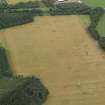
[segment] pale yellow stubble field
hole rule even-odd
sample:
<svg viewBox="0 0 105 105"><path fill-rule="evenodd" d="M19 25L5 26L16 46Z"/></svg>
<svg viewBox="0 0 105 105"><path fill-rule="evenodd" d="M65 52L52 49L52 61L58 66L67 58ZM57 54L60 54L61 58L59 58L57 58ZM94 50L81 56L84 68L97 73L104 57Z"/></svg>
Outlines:
<svg viewBox="0 0 105 105"><path fill-rule="evenodd" d="M98 44L88 35L84 28L84 26L78 16L53 16L55 17L50 16L46 16L44 17L36 17L34 22L32 23L21 26L16 27L7 29L3 32L3 38L8 46L11 58L10 61L13 68L15 74L21 74L25 76L30 75L34 75L40 78L44 83L47 87L49 89L50 93L49 97L45 105L104 105L105 103L105 54L98 48ZM0 37L2 34L2 32L0 32Z"/></svg>

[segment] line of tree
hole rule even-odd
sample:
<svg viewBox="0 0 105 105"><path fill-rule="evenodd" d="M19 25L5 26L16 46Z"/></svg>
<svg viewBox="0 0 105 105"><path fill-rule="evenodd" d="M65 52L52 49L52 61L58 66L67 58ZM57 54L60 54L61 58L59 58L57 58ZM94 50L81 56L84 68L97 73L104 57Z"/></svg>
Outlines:
<svg viewBox="0 0 105 105"><path fill-rule="evenodd" d="M0 78L5 77L12 77L12 71L10 66L9 63L6 52L5 48L1 47L0 48Z"/></svg>
<svg viewBox="0 0 105 105"><path fill-rule="evenodd" d="M91 11L91 8L88 6L84 4L80 3L59 3L61 4L52 5L54 6L50 8L50 14L53 15L72 15L75 14L73 15L77 14L75 15L80 14L86 15L90 13L89 12Z"/></svg>
<svg viewBox="0 0 105 105"><path fill-rule="evenodd" d="M5 28L14 26L23 24L28 23L33 21L33 15L30 13L23 12L21 13L4 13L0 14L0 29L4 29Z"/></svg>
<svg viewBox="0 0 105 105"><path fill-rule="evenodd" d="M105 37L102 37L102 34L101 36L97 29L97 27L100 21L103 16L104 14L105 16L105 10L103 8L99 7L98 7L96 8L95 8L91 10L89 15L91 20L91 23L87 30L88 30L88 31L94 39L98 41L100 47L104 50L105 50Z"/></svg>
<svg viewBox="0 0 105 105"><path fill-rule="evenodd" d="M20 85L19 85L14 89L13 90L6 93L0 100L0 105L31 105L32 102L34 105L41 105L46 101L48 94L48 90L46 88L41 82L38 78L32 77L27 77L20 80L22 81Z"/></svg>
<svg viewBox="0 0 105 105"><path fill-rule="evenodd" d="M97 30L96 31L97 26L100 21L100 20L104 14L105 12L103 8L99 7L92 9L89 14L91 21L91 23L89 27L88 26L88 30L92 36L95 40L99 40L101 36Z"/></svg>

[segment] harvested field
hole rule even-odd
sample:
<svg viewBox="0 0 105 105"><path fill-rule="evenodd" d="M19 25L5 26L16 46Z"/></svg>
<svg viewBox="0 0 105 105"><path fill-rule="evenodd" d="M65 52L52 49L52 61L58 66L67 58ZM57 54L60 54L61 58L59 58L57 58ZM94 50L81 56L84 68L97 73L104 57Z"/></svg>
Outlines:
<svg viewBox="0 0 105 105"><path fill-rule="evenodd" d="M105 54L99 49L98 45L87 33L84 28L84 24L82 24L80 18L77 16L56 16L52 17L50 16L46 16L44 17L37 17L33 23L8 29L7 28L4 32L3 30L3 36L8 47L10 51L11 61L13 69L15 70L14 73L18 74L22 74L25 76L29 75L33 75L37 76L42 79L42 80L48 88L50 92L49 98L45 105L104 105L105 103L105 78L104 80L105 74ZM0 32L0 37L2 34L2 32Z"/></svg>

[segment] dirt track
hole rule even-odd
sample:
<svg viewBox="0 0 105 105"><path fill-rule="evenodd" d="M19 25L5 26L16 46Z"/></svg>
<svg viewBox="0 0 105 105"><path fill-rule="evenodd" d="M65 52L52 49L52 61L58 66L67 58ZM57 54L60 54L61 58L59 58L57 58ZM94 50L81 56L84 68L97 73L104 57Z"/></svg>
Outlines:
<svg viewBox="0 0 105 105"><path fill-rule="evenodd" d="M12 66L14 69L16 74L31 75L35 75L42 79L42 80L48 88L50 92L49 98L45 105L104 105L105 103L105 56L103 52L98 48L98 46L95 41L91 38L89 36L84 29L79 17L75 16L64 16L60 17L58 16L56 17L38 17L36 18L34 23L29 24L13 28L7 29L3 31L3 35L5 36L6 45L7 44L10 51L11 57ZM2 32L0 32L1 36Z"/></svg>

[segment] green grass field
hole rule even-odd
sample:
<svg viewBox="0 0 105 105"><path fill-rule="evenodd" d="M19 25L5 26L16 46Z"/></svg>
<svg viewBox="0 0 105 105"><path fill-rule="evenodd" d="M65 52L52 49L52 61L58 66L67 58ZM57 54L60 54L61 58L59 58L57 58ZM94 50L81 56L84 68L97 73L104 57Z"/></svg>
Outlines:
<svg viewBox="0 0 105 105"><path fill-rule="evenodd" d="M95 7L101 7L105 8L105 0L82 0L82 1L90 6Z"/></svg>

